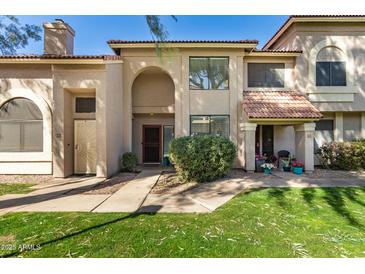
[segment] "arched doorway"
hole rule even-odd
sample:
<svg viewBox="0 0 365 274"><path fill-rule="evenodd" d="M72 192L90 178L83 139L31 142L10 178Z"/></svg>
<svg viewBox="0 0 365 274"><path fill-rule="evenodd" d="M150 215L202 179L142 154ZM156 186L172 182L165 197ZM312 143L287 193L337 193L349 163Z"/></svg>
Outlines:
<svg viewBox="0 0 365 274"><path fill-rule="evenodd" d="M132 87L132 151L137 155L139 162L147 164L152 163L156 164L161 163L167 155L169 143L174 136L175 90L174 83L169 74L157 67L152 67L146 69L137 76L134 81Z"/></svg>

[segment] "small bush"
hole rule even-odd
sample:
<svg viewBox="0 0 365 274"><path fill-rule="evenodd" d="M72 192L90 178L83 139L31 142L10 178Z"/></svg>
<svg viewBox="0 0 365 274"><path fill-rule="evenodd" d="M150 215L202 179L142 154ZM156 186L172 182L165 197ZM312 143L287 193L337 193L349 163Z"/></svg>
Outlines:
<svg viewBox="0 0 365 274"><path fill-rule="evenodd" d="M326 168L340 170L354 170L365 169L365 141L356 141L354 142L333 142L323 145L320 150L321 165Z"/></svg>
<svg viewBox="0 0 365 274"><path fill-rule="evenodd" d="M136 168L138 161L136 154L135 154L131 152L127 152L122 155L122 159L121 162L123 170L130 172L134 172Z"/></svg>
<svg viewBox="0 0 365 274"><path fill-rule="evenodd" d="M169 156L176 169L178 176L182 179L186 181L208 182L222 177L226 175L232 167L236 154L236 145L228 139L224 137L214 136L187 136L174 139L170 144L169 151Z"/></svg>

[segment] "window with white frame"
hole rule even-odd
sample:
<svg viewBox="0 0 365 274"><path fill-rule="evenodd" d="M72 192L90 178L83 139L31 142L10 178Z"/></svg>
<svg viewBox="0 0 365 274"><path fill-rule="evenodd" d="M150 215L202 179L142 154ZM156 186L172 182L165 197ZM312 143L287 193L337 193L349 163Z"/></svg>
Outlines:
<svg viewBox="0 0 365 274"><path fill-rule="evenodd" d="M31 100L23 98L17 98L9 101L0 107L0 152L43 152L43 119L41 111L39 109Z"/></svg>
<svg viewBox="0 0 365 274"><path fill-rule="evenodd" d="M322 48L319 52L316 59L316 86L346 86L346 64L343 52L339 49L332 46Z"/></svg>

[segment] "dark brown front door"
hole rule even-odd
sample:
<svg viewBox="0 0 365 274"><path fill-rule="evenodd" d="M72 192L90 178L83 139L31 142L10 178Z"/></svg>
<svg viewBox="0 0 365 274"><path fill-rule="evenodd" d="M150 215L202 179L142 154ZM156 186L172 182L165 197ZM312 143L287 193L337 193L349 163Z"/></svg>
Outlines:
<svg viewBox="0 0 365 274"><path fill-rule="evenodd" d="M265 155L269 157L273 155L273 141L274 143L273 137L274 139L273 132L273 126L271 125L263 125L262 128L262 151L263 155Z"/></svg>
<svg viewBox="0 0 365 274"><path fill-rule="evenodd" d="M159 125L144 125L143 128L143 163L160 162L161 160L160 156L161 152L161 126Z"/></svg>

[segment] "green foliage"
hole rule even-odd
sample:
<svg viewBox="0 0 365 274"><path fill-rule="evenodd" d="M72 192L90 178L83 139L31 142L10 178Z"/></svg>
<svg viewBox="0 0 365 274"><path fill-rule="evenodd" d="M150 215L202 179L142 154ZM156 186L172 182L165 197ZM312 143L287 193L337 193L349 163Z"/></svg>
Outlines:
<svg viewBox="0 0 365 274"><path fill-rule="evenodd" d="M363 205L365 198L365 189L360 187L328 188L279 188L275 187L246 190L223 206L208 214L182 213L162 213L154 214L132 213L55 212L12 213L0 216L0 233L3 245L21 245L40 246L41 248L0 249L0 256L49 258L50 257L94 257L164 258L214 258L219 257L228 258L232 257L273 258L304 257L324 258L331 257L364 257L365 221L365 211Z"/></svg>
<svg viewBox="0 0 365 274"><path fill-rule="evenodd" d="M169 156L172 162L175 166L177 172L180 178L186 181L208 182L224 176L229 172L233 165L234 160L236 156L236 147L230 140L224 137L214 136L206 136L189 136L177 138L170 143Z"/></svg>
<svg viewBox="0 0 365 274"><path fill-rule="evenodd" d="M365 169L365 141L356 141L354 142L334 142L323 145L320 149L321 163L323 167L331 169L346 170L354 170Z"/></svg>
<svg viewBox="0 0 365 274"><path fill-rule="evenodd" d="M155 42L155 49L157 56L162 57L162 53L167 51L168 53L170 49L164 48L166 49L163 49L163 45L162 43L166 41L169 35L169 34L165 26L161 23L160 16L152 15L149 15L145 16L147 24L153 39ZM177 22L177 17L175 16L170 16L175 20L173 21Z"/></svg>
<svg viewBox="0 0 365 274"><path fill-rule="evenodd" d="M131 152L127 152L122 155L122 168L126 171L130 172L134 172L136 168L138 161L136 154L135 154Z"/></svg>
<svg viewBox="0 0 365 274"><path fill-rule="evenodd" d="M36 25L30 25L28 24L22 25L17 17L13 16L0 16L0 51L2 55L11 54L16 54L17 49L22 48L28 45L30 39L37 41L41 41L41 36L39 35L41 31L40 27Z"/></svg>
<svg viewBox="0 0 365 274"><path fill-rule="evenodd" d="M23 183L1 183L0 186L0 195L11 194L20 194L27 193L32 191L34 190L30 188L34 185L33 184Z"/></svg>

